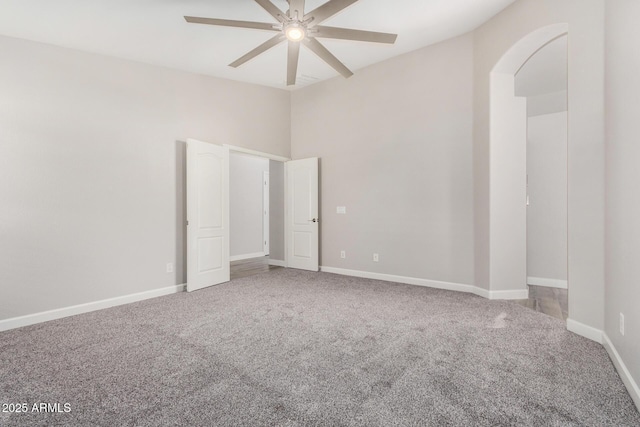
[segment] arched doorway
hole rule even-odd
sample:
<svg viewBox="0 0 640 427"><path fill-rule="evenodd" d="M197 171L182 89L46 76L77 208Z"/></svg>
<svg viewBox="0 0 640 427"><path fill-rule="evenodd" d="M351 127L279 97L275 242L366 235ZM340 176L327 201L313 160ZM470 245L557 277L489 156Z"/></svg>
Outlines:
<svg viewBox="0 0 640 427"><path fill-rule="evenodd" d="M547 44L559 37L568 34L568 24L554 24L537 30L524 37L507 51L496 64L490 74L490 231L490 254L489 277L491 291L513 291L522 295L527 295L527 213L526 209L527 181L527 110L526 99L515 95L515 76L528 59Z"/></svg>

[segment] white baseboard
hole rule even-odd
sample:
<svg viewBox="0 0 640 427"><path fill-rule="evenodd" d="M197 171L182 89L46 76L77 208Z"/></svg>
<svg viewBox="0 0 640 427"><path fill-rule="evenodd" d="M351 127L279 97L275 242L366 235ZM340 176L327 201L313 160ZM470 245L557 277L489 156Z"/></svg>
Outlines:
<svg viewBox="0 0 640 427"><path fill-rule="evenodd" d="M567 280L556 279L533 277L527 277L527 284L530 285L538 286L555 288L564 289L568 289L568 284Z"/></svg>
<svg viewBox="0 0 640 427"><path fill-rule="evenodd" d="M365 278L421 286L454 291L470 293L489 299L495 300L504 299L528 299L528 290L491 291L472 285L461 284L455 283L416 278L379 273L360 271L324 266L320 266L321 271L331 273L348 276Z"/></svg>
<svg viewBox="0 0 640 427"><path fill-rule="evenodd" d="M285 262L286 261L280 260L269 259L268 264L269 262L269 265L279 266L282 267L286 267Z"/></svg>
<svg viewBox="0 0 640 427"><path fill-rule="evenodd" d="M603 331L584 324L571 319L567 319L567 330L568 330L598 343L601 344L603 343Z"/></svg>
<svg viewBox="0 0 640 427"><path fill-rule="evenodd" d="M520 290L512 290L492 291L488 292L490 293L489 299L494 300L517 300L528 299L529 295L528 289L522 289Z"/></svg>
<svg viewBox="0 0 640 427"><path fill-rule="evenodd" d="M338 268L333 267L321 266L321 271L331 273L348 276L372 279L406 284L429 287L440 289L450 290L463 292L474 293L474 286L454 283L437 281L415 278L379 273L361 271Z"/></svg>
<svg viewBox="0 0 640 427"><path fill-rule="evenodd" d="M528 289L518 290L491 291L486 289L475 286L473 286L473 293L484 298L492 300L513 300L528 299L529 295Z"/></svg>
<svg viewBox="0 0 640 427"><path fill-rule="evenodd" d="M633 378L630 373L613 344L610 340L606 333L602 332L603 345L607 351L618 373L626 387L638 410L640 410L640 388Z"/></svg>
<svg viewBox="0 0 640 427"><path fill-rule="evenodd" d="M183 284L123 296L82 304L62 308L18 317L2 320L0 320L0 331L4 331L17 328L76 315L144 300L176 293L183 292L185 288Z"/></svg>
<svg viewBox="0 0 640 427"><path fill-rule="evenodd" d="M264 257L266 256L264 252L258 252L254 253L240 255L230 256L230 262L243 260L255 258Z"/></svg>
<svg viewBox="0 0 640 427"><path fill-rule="evenodd" d="M611 341L605 332L578 322L571 319L567 319L567 329L570 331L603 345L609 356L614 366L636 406L640 411L640 388L633 378L631 374Z"/></svg>
<svg viewBox="0 0 640 427"><path fill-rule="evenodd" d="M495 299L497 298L492 298L492 294L489 290L475 286L472 286L473 289L470 292L481 297L488 299Z"/></svg>

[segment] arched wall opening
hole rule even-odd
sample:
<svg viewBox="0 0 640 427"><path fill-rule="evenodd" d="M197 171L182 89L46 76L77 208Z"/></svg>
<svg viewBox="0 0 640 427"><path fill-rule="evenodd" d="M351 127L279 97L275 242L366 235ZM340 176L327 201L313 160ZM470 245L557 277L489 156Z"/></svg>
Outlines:
<svg viewBox="0 0 640 427"><path fill-rule="evenodd" d="M526 98L515 96L515 76L524 64L539 50L552 41L568 33L568 24L560 23L541 28L529 34L513 45L499 60L490 73L490 178L489 265L489 279L491 292L506 298L527 298L527 243L526 239L527 221L526 205L527 165L527 109Z"/></svg>

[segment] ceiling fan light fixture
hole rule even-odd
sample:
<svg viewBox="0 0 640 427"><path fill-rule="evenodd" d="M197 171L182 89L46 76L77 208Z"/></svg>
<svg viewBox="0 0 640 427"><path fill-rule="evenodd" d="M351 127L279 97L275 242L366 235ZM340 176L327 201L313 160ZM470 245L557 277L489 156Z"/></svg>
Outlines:
<svg viewBox="0 0 640 427"><path fill-rule="evenodd" d="M299 42L303 40L306 36L306 32L303 26L302 26L297 23L294 23L287 26L284 30L286 38L290 41L295 42Z"/></svg>
<svg viewBox="0 0 640 427"><path fill-rule="evenodd" d="M396 40L398 34L392 34L344 28L324 26L320 24L360 0L325 0L322 5L304 14L306 0L287 0L289 7L288 12L284 12L270 0L253 0L275 19L278 23L271 23L185 16L185 20L190 23L243 28L275 32L274 36L228 65L236 68L283 42L288 42L287 65L287 86L295 85L301 45L306 47L345 78L349 77L354 74L323 45L319 42L317 38L339 39L346 40L393 44Z"/></svg>

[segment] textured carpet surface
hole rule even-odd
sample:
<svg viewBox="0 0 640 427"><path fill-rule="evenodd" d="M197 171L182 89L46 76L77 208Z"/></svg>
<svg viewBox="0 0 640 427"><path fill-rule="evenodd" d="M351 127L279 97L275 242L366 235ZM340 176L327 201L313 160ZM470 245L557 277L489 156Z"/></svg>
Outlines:
<svg viewBox="0 0 640 427"><path fill-rule="evenodd" d="M0 425L197 426L275 425L284 426L393 426L397 425L472 426L640 426L640 417L602 346L567 331L561 321L509 302L489 301L472 295L372 280L282 269L191 293L182 293L0 333L0 404L25 403L30 407L26 413L0 412ZM32 412L34 403L60 403L47 409L61 412Z"/></svg>

